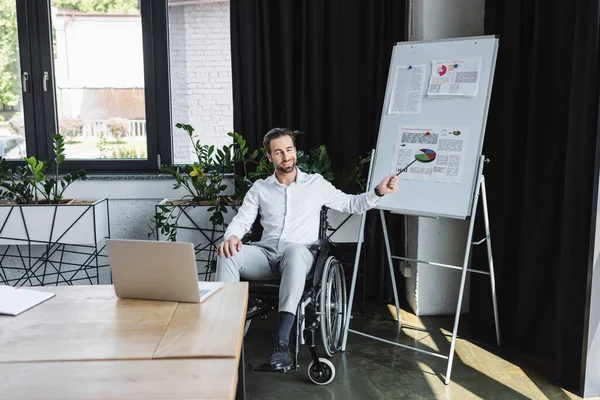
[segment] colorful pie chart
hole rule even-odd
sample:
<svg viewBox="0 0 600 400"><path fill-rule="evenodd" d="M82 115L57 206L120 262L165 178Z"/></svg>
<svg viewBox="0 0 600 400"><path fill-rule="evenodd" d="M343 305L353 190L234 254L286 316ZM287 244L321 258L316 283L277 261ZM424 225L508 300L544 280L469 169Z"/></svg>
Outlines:
<svg viewBox="0 0 600 400"><path fill-rule="evenodd" d="M421 149L416 153L415 158L416 160L423 163L428 163L434 161L436 157L436 153L434 150L428 149Z"/></svg>

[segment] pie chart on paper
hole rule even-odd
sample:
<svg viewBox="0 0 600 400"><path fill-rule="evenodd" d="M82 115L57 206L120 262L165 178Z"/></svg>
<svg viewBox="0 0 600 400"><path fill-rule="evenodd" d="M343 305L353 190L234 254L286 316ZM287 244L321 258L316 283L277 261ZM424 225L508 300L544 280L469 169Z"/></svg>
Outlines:
<svg viewBox="0 0 600 400"><path fill-rule="evenodd" d="M434 150L428 149L421 149L416 152L415 159L420 162L424 163L428 163L434 161L436 157L436 153Z"/></svg>

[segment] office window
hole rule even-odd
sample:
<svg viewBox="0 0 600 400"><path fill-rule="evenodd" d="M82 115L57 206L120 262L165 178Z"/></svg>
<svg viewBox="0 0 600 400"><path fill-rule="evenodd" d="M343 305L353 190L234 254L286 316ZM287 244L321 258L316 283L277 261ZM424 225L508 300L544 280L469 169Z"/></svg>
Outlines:
<svg viewBox="0 0 600 400"><path fill-rule="evenodd" d="M125 0L118 2L102 0L94 0L85 2L69 0L51 0L51 11L54 59L55 90L58 126L58 130L66 139L66 159L147 159L144 68L141 14L136 0Z"/></svg>
<svg viewBox="0 0 600 400"><path fill-rule="evenodd" d="M25 153L47 161L52 157L52 135L59 131L66 139L67 158L62 170L84 168L90 172L157 171L161 164L188 163L193 160L193 147L188 137L174 126L179 122L193 124L202 143L222 146L232 142L226 133L233 130L233 120L229 10L229 1L210 0L0 0L1 28L12 27L2 38L0 46L0 74L10 71L9 79L0 78L0 117L0 151L4 152L2 136L9 137L5 158L20 160Z"/></svg>
<svg viewBox="0 0 600 400"><path fill-rule="evenodd" d="M62 166L63 170L84 168L88 171L114 172L157 171L161 163L171 163L171 113L169 100L168 63L167 0L0 0L0 13L7 13L6 9L12 9L18 33L17 59L20 70L16 84L23 83L14 93L20 93L21 101L14 101L7 105L14 108L13 114L22 119L23 141L10 143L15 160L20 158L19 150L43 160L52 160L52 135L59 131L66 139L66 160Z"/></svg>
<svg viewBox="0 0 600 400"><path fill-rule="evenodd" d="M0 29L3 33L0 42L0 157L10 160L22 159L26 152L26 148L22 91L20 60L17 23L17 9L15 1L0 0ZM29 75L24 75L25 85L29 84Z"/></svg>
<svg viewBox="0 0 600 400"><path fill-rule="evenodd" d="M173 132L173 150L174 162L179 164L188 163L193 160L193 146L186 133L175 128L174 124L181 122L193 125L197 136L203 144L221 146L232 143L227 133L233 131L233 108L230 37L230 1L213 1L209 2L182 0L168 0L170 76Z"/></svg>

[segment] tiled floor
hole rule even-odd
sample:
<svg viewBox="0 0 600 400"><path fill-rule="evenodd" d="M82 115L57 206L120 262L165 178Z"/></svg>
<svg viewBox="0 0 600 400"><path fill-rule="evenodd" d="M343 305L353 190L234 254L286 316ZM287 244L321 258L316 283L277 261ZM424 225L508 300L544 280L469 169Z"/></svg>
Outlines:
<svg viewBox="0 0 600 400"><path fill-rule="evenodd" d="M307 376L307 368L310 358L307 348L302 348L300 355L300 369L283 374L247 371L247 395L249 399L267 400L272 399L468 399L576 399L580 397L552 385L539 374L526 367L517 365L503 359L503 351L490 346L477 345L460 338L457 342L451 385L444 385L442 377L446 370L447 360L404 349L351 333L348 340L347 352L335 355L331 360L336 368L336 376L333 382L326 386L318 386L310 382ZM355 315L352 327L360 331L427 350L449 352L450 334L444 327L451 326L452 320L444 317L437 319L438 330L423 331L421 320L413 315L403 313L403 320L413 326L398 330L396 322L382 314ZM254 319L246 338L246 364L257 365L266 361L272 345L272 335L276 327L276 312L266 320ZM427 326L436 325L436 318L429 318Z"/></svg>

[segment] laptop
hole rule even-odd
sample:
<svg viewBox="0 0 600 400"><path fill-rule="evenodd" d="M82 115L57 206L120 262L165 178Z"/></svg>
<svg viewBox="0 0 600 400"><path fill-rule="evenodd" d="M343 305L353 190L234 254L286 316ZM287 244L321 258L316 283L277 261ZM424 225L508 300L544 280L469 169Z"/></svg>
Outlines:
<svg viewBox="0 0 600 400"><path fill-rule="evenodd" d="M217 282L198 282L194 247L192 243L180 242L167 242L147 240L127 240L107 239L108 258L116 295L121 298L167 301L198 303L207 298L224 285Z"/></svg>

